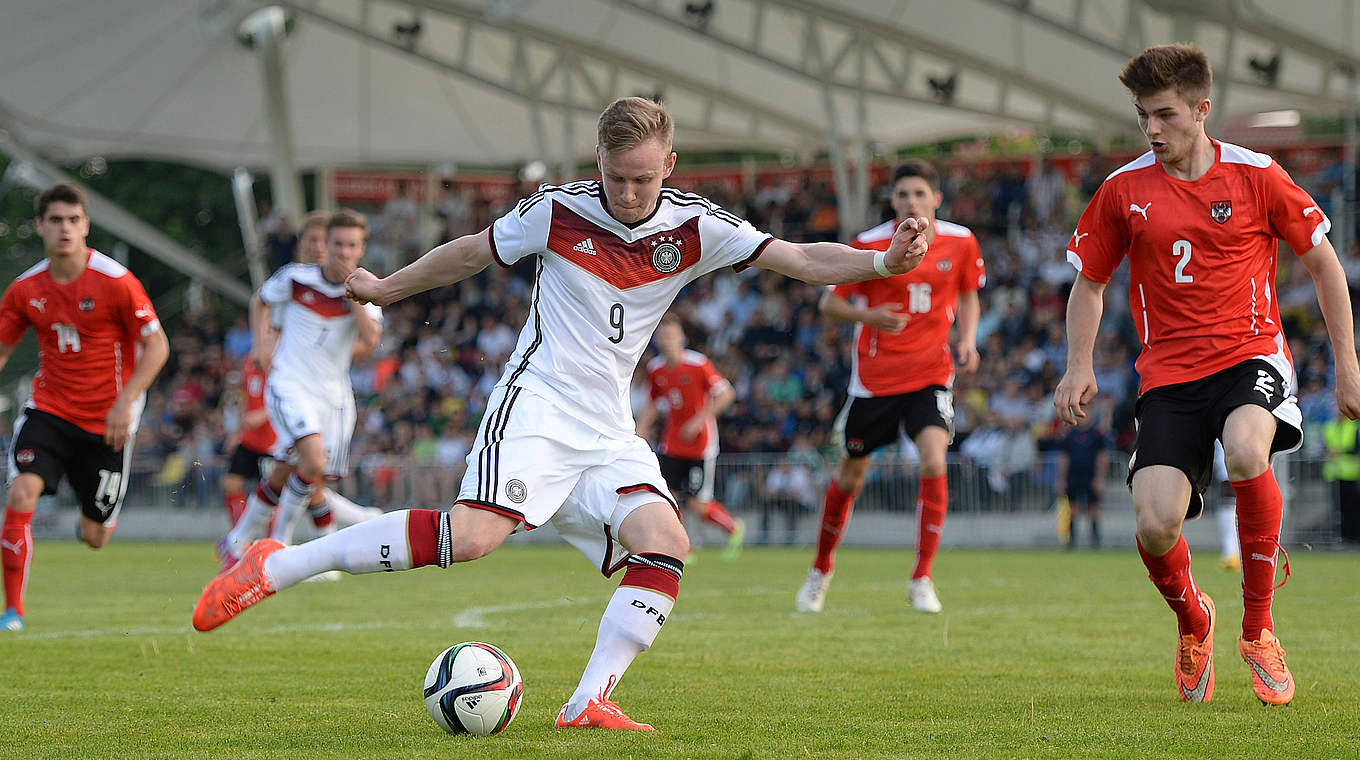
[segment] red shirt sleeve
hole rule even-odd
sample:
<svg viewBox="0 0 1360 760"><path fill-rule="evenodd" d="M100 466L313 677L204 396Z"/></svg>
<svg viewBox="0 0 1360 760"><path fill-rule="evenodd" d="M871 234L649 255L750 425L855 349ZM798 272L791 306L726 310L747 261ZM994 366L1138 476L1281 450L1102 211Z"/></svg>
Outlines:
<svg viewBox="0 0 1360 760"><path fill-rule="evenodd" d="M1082 215L1068 245L1067 258L1079 272L1095 282L1107 283L1127 252L1129 244L1126 212L1119 208L1120 197L1116 188L1107 180L1098 189Z"/></svg>
<svg viewBox="0 0 1360 760"><path fill-rule="evenodd" d="M0 302L0 343L11 345L17 344L30 325L18 291L17 283L12 283L6 290Z"/></svg>
<svg viewBox="0 0 1360 760"><path fill-rule="evenodd" d="M960 292L970 292L979 290L986 284L986 272L984 263L976 237L969 234L966 241L966 257L961 270Z"/></svg>
<svg viewBox="0 0 1360 760"><path fill-rule="evenodd" d="M856 295L864 294L863 283L848 283L832 286L832 293L836 296L849 302Z"/></svg>
<svg viewBox="0 0 1360 760"><path fill-rule="evenodd" d="M1275 161L1261 173L1262 204L1268 224L1275 237L1284 240L1297 255L1303 255L1321 243L1330 228L1330 221L1310 195L1296 184L1285 170Z"/></svg>
<svg viewBox="0 0 1360 760"><path fill-rule="evenodd" d="M728 382L717 370L711 361L706 359L702 367L706 385L706 392L710 393L716 388L720 389L728 386Z"/></svg>
<svg viewBox="0 0 1360 760"><path fill-rule="evenodd" d="M121 315L122 327L125 334L134 341L153 334L160 329L160 324L153 306L142 285L132 274L128 273L116 281L122 286L124 301Z"/></svg>

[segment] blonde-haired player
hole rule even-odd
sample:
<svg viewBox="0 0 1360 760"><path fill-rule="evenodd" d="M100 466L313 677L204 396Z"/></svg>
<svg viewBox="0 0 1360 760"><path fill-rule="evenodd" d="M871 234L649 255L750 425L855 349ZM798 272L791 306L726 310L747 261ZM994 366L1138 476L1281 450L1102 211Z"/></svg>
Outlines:
<svg viewBox="0 0 1360 760"><path fill-rule="evenodd" d="M494 262L507 267L525 259L533 263L536 281L526 325L487 406L456 504L447 511L423 509L397 511L306 544L288 548L268 539L255 543L234 570L209 584L199 601L192 621L199 630L212 630L254 604L320 571L380 572L474 560L495 550L513 531L549 523L607 577L623 569L622 581L604 611L594 648L579 683L558 714L557 727L652 730L627 717L610 696L634 657L649 648L672 611L690 544L653 452L635 432L628 396L633 372L658 322L681 289L696 278L719 268L757 266L815 283L847 282L908 271L921 261L927 246L917 219L902 223L891 246L875 255L833 243L794 244L772 238L700 196L662 187L675 165L670 117L662 106L640 98L623 98L608 106L598 122L597 160L601 179L545 187L521 201L487 230L447 242L385 279L357 269L347 283L354 299L383 305L468 278Z"/></svg>

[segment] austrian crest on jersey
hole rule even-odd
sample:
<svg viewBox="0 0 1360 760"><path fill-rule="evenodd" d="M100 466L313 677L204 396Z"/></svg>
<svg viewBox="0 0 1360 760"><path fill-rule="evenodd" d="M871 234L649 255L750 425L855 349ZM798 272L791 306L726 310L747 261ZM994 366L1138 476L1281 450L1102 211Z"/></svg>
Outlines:
<svg viewBox="0 0 1360 760"><path fill-rule="evenodd" d="M1219 224L1224 224L1232 217L1232 204L1231 200L1222 200L1210 202L1209 212L1212 219Z"/></svg>

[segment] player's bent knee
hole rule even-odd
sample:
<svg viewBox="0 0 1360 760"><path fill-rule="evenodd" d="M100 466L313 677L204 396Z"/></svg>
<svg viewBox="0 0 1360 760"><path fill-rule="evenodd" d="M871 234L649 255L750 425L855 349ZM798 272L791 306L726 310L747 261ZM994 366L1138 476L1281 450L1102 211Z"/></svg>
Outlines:
<svg viewBox="0 0 1360 760"><path fill-rule="evenodd" d="M97 525L83 525L81 531L81 540L93 549L100 549L109 541L113 533L113 529Z"/></svg>
<svg viewBox="0 0 1360 760"><path fill-rule="evenodd" d="M689 538L677 514L670 504L658 501L641 506L628 514L619 527L619 540L632 554L657 553L683 558L690 552Z"/></svg>
<svg viewBox="0 0 1360 760"><path fill-rule="evenodd" d="M470 508L462 504L457 504L449 510L450 534L452 558L454 562L463 562L478 559L494 551L517 526L518 522L510 517L483 510Z"/></svg>

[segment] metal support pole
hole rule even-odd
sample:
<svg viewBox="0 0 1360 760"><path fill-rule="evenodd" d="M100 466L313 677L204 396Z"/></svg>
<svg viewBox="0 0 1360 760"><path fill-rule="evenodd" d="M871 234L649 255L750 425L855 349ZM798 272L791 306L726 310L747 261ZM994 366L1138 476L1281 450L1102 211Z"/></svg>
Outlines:
<svg viewBox="0 0 1360 760"><path fill-rule="evenodd" d="M273 158L270 168L271 194L275 208L295 226L299 223L306 209L294 159L288 103L285 90L281 44L284 37L286 16L283 9L275 5L255 11L243 22L260 57L265 113L272 144Z"/></svg>
<svg viewBox="0 0 1360 760"><path fill-rule="evenodd" d="M238 167L233 172L231 184L248 268L253 288L258 291L267 277L267 268L263 260L264 256L263 245L259 232L253 189L253 179L249 171L242 167Z"/></svg>

